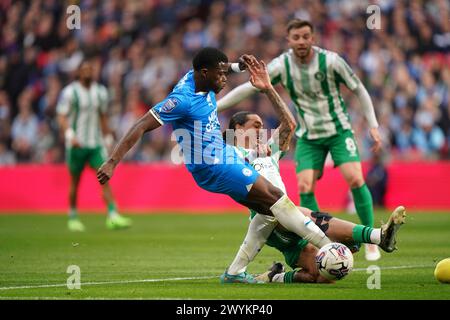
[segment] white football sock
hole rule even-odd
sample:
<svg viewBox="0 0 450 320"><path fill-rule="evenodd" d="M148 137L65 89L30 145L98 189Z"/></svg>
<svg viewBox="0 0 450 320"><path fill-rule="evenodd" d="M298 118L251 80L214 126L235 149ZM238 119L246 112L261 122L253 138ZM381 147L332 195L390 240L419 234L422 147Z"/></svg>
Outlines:
<svg viewBox="0 0 450 320"><path fill-rule="evenodd" d="M227 273L231 275L236 275L245 271L248 265L256 256L262 248L278 222L274 217L260 214L256 214L254 218L251 221L245 238L234 260L228 269Z"/></svg>
<svg viewBox="0 0 450 320"><path fill-rule="evenodd" d="M379 245L381 242L381 229L379 228L375 229L373 229L370 235L370 239L371 243Z"/></svg>
<svg viewBox="0 0 450 320"><path fill-rule="evenodd" d="M286 195L283 195L270 209L273 214L280 224L290 231L295 233L315 246L319 248L331 242L321 229L308 217L304 215Z"/></svg>

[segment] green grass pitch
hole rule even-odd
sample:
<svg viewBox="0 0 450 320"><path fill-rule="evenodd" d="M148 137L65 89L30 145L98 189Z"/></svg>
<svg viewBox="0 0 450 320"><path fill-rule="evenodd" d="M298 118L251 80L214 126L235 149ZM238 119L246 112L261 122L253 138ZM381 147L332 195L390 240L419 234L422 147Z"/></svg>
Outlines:
<svg viewBox="0 0 450 320"><path fill-rule="evenodd" d="M242 214L200 215L158 214L132 216L134 226L128 230L114 231L106 230L104 215L81 215L88 231L82 234L73 234L66 230L66 216L10 215L0 215L0 299L263 299L450 299L450 284L440 284L434 279L433 272L437 261L450 256L450 214L429 213L409 213L406 223L400 231L398 244L399 250L391 254L383 253L382 260L372 263L366 262L362 252L355 256L355 271L345 279L333 285L303 284L268 284L250 285L234 284L220 285L218 277L231 261L245 234L248 223L247 216ZM266 246L247 270L252 273L262 273L275 260L282 260L281 254ZM381 268L381 289L368 290L366 268L373 263ZM79 265L81 273L81 289L68 289L66 285L68 276L67 269L69 265ZM387 213L378 211L374 221L387 220ZM355 216L340 214L340 218L357 221Z"/></svg>

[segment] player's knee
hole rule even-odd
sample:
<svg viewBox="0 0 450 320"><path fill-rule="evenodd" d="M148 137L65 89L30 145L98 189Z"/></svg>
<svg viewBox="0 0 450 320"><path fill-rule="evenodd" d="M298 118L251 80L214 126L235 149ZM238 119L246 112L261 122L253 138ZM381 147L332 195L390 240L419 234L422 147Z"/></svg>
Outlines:
<svg viewBox="0 0 450 320"><path fill-rule="evenodd" d="M284 194L282 190L276 187L271 184L268 184L266 191L266 195L268 200L268 204L271 206L281 198Z"/></svg>
<svg viewBox="0 0 450 320"><path fill-rule="evenodd" d="M299 179L298 182L298 188L301 194L302 193L308 193L313 192L313 185L312 181L310 181L306 179Z"/></svg>
<svg viewBox="0 0 450 320"><path fill-rule="evenodd" d="M358 174L354 174L347 178L347 182L350 188L352 189L361 187L365 182L364 183L364 178Z"/></svg>
<svg viewBox="0 0 450 320"><path fill-rule="evenodd" d="M311 212L311 217L314 218L314 221L317 226L325 233L326 233L329 227L329 222L333 217L327 213L323 212Z"/></svg>

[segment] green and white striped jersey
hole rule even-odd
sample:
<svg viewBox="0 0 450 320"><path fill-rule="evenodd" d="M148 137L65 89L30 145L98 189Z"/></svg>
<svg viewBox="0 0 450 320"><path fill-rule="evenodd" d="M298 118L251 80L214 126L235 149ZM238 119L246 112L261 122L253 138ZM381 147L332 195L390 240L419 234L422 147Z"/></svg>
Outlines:
<svg viewBox="0 0 450 320"><path fill-rule="evenodd" d="M268 66L268 70L273 84L281 83L288 92L296 107L299 125L296 132L296 136L311 139L326 138L351 128L348 112L339 90L339 84L342 83L352 90L356 89L359 85L360 81L348 65L337 53L313 46L314 55L312 61L308 64L301 64L292 49L285 52L270 62Z"/></svg>
<svg viewBox="0 0 450 320"><path fill-rule="evenodd" d="M70 127L75 131L76 137L82 147L90 148L94 148L99 146L103 146L103 140L100 122L100 114L106 114L108 105L108 95L107 90L104 86L94 82L90 85L89 89L84 87L79 81L74 81L63 89L58 102L57 109L57 114L68 116Z"/></svg>

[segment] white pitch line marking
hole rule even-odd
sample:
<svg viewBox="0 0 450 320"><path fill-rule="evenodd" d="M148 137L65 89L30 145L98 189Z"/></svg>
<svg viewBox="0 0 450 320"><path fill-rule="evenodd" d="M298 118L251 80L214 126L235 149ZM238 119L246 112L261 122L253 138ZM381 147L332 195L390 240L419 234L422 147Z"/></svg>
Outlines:
<svg viewBox="0 0 450 320"><path fill-rule="evenodd" d="M176 278L154 279L130 280L113 281L97 282L84 282L86 283L81 282L81 286L97 285L112 284L126 284L135 283L158 282L174 281L191 280L199 280L216 278L218 276L208 276L206 277L190 277ZM65 287L67 286L67 282L63 284L58 284L38 285L6 287L0 287L0 290L27 289L42 288Z"/></svg>
<svg viewBox="0 0 450 320"><path fill-rule="evenodd" d="M141 283L164 282L173 281L196 280L201 280L218 278L220 276L205 276L203 277L185 277L173 278L153 279L131 280L114 281L96 282L91 282L81 283L81 286L102 285L120 284ZM38 285L20 286L4 287L0 287L0 291L1 290L28 289L46 288L65 287L67 286L67 283L62 284L54 284ZM395 266L381 267L380 270L410 269L423 268L433 268L435 265L415 265L411 266ZM364 271L368 268L356 268L352 270L355 272Z"/></svg>

